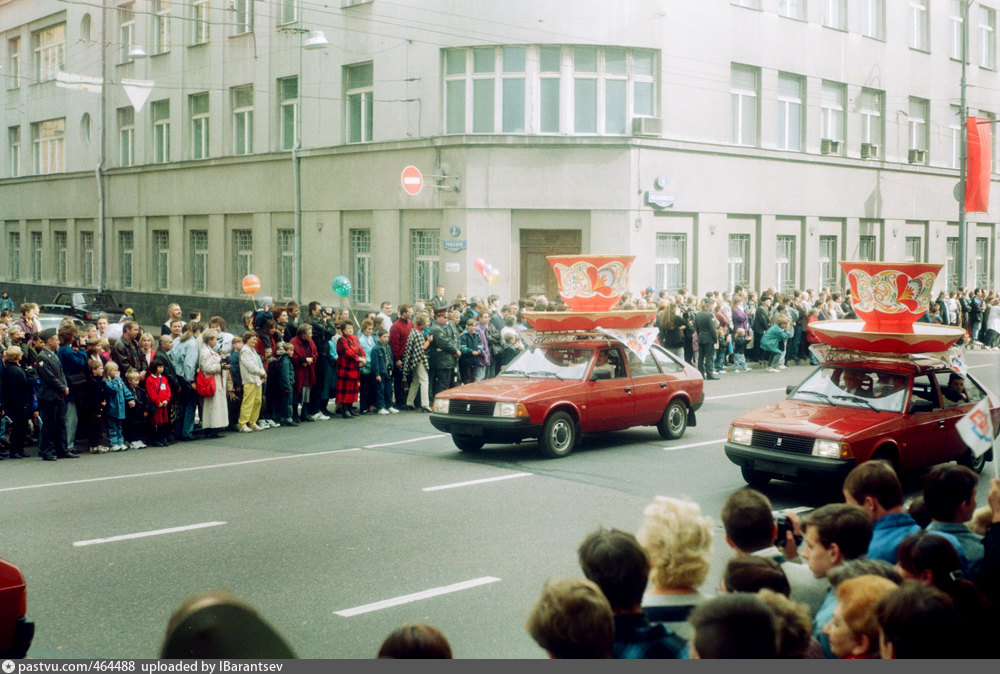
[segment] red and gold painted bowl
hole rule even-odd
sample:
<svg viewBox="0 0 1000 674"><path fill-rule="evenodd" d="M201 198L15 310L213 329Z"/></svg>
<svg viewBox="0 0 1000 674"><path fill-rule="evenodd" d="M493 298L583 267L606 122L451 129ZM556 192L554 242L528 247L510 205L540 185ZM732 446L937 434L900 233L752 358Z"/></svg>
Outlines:
<svg viewBox="0 0 1000 674"><path fill-rule="evenodd" d="M871 352L907 354L920 353L933 353L946 351L965 334L962 327L925 323L915 323L909 327L908 331L898 333L876 330L859 320L833 320L810 322L810 329L820 336L822 342L834 347Z"/></svg>
<svg viewBox="0 0 1000 674"><path fill-rule="evenodd" d="M531 327L540 331L592 331L600 327L609 329L626 330L642 328L655 319L655 311L649 310L630 310L632 311L576 312L524 311L523 315Z"/></svg>
<svg viewBox="0 0 1000 674"><path fill-rule="evenodd" d="M847 276L851 291L852 306L867 328L877 332L896 333L911 333L915 321L928 311L932 298L932 290L936 277L943 265L939 264L876 261L872 262L841 262L840 264Z"/></svg>
<svg viewBox="0 0 1000 674"><path fill-rule="evenodd" d="M560 297L571 310L581 312L607 312L615 305L628 288L628 271L636 256L628 255L557 255L547 257L556 275Z"/></svg>

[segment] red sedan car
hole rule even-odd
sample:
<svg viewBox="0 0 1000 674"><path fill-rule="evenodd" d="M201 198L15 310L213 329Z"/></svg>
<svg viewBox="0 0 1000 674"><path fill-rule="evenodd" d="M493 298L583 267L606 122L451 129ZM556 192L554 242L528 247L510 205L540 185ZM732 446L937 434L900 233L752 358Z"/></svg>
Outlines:
<svg viewBox="0 0 1000 674"><path fill-rule="evenodd" d="M435 428L451 434L455 444L461 451L477 451L487 443L512 443L538 437L541 452L550 459L569 455L583 433L618 430L639 426L656 426L663 439L677 439L683 435L688 425L696 425L695 412L703 403L703 379L698 371L655 344L644 362L619 342L593 334L551 336L520 353L497 377L449 389L435 397L430 421Z"/></svg>
<svg viewBox="0 0 1000 674"><path fill-rule="evenodd" d="M786 400L746 413L732 422L725 448L726 456L740 467L745 481L759 489L772 479L801 480L820 479L839 486L852 467L871 459L885 459L900 472L914 471L955 460L981 473L993 450L975 458L957 432L956 423L985 397L988 401L994 428L1000 428L1000 402L970 375L960 376L939 360L918 356L843 355L823 364L798 386L789 386Z"/></svg>
<svg viewBox="0 0 1000 674"><path fill-rule="evenodd" d="M24 657L30 646L34 633L34 624L26 620L26 587L24 578L18 567L0 557L0 659L19 659Z"/></svg>

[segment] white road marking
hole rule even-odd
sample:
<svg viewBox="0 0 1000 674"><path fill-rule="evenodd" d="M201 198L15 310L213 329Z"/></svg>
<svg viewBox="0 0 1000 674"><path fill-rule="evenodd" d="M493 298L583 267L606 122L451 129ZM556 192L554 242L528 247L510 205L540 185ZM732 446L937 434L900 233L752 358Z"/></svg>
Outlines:
<svg viewBox="0 0 1000 674"><path fill-rule="evenodd" d="M205 528L218 526L227 524L226 522L220 521L214 521L190 525L162 529L95 539L93 539L73 542L73 547L79 547L147 537Z"/></svg>
<svg viewBox="0 0 1000 674"><path fill-rule="evenodd" d="M399 441L378 444L368 445L363 447L364 449L368 449L384 447L404 444L438 438L446 437L446 434L437 434L439 435L425 436Z"/></svg>
<svg viewBox="0 0 1000 674"><path fill-rule="evenodd" d="M735 397L750 396L765 393L776 392L780 391L783 392L787 389L783 388L768 389L748 392L742 393L730 394L718 396L706 397L705 401L717 400L722 399Z"/></svg>
<svg viewBox="0 0 1000 674"><path fill-rule="evenodd" d="M429 492L474 485L522 477L534 475L532 473L520 472L491 478L487 478L455 483L423 488L422 491Z"/></svg>
<svg viewBox="0 0 1000 674"><path fill-rule="evenodd" d="M719 444L726 442L727 438L688 444L684 445L662 447L664 451L672 451L695 447Z"/></svg>
<svg viewBox="0 0 1000 674"><path fill-rule="evenodd" d="M416 601L472 588L500 581L502 579L495 577L488 576L436 588L360 606L335 612L336 616L349 617L396 606Z"/></svg>

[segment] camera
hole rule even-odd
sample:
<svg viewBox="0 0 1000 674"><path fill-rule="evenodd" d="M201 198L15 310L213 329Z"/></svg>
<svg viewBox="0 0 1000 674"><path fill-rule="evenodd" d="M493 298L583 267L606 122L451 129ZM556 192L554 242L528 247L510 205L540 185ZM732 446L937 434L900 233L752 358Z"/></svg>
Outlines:
<svg viewBox="0 0 1000 674"><path fill-rule="evenodd" d="M793 532L796 546L801 545L803 538L801 534L794 534L794 524L784 513L774 515L775 522L777 526L777 531L775 545L783 547L787 538L786 532L791 531Z"/></svg>

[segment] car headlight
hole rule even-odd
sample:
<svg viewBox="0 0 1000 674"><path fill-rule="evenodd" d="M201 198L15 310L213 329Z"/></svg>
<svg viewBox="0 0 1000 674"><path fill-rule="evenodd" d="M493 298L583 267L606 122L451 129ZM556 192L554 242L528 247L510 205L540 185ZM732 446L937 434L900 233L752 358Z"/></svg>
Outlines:
<svg viewBox="0 0 1000 674"><path fill-rule="evenodd" d="M829 440L822 440L816 439L814 443L812 455L827 458L847 458L852 456L849 443Z"/></svg>
<svg viewBox="0 0 1000 674"><path fill-rule="evenodd" d="M433 411L436 413L447 414L449 410L449 404L450 400L445 398L437 397L433 402Z"/></svg>
<svg viewBox="0 0 1000 674"><path fill-rule="evenodd" d="M495 404L494 416L501 417L524 417L528 416L527 410L523 403L503 402L499 402Z"/></svg>
<svg viewBox="0 0 1000 674"><path fill-rule="evenodd" d="M749 428L737 426L731 426L730 435L730 441L736 444L740 444L750 446L752 443L753 430Z"/></svg>

